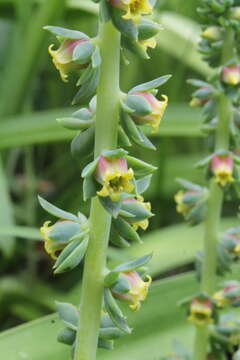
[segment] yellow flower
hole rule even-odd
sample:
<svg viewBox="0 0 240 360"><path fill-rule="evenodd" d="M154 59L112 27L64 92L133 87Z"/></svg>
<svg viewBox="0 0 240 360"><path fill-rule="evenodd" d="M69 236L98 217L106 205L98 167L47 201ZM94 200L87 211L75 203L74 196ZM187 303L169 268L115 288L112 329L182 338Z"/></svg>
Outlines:
<svg viewBox="0 0 240 360"><path fill-rule="evenodd" d="M101 190L96 193L100 196L105 197L109 196L112 201L119 201L120 199L121 193L125 192L130 193L134 190L134 184L130 181L134 178L134 173L132 169L128 169L127 162L125 158L106 158L101 156L99 160L98 167L96 173L96 179L103 185Z"/></svg>
<svg viewBox="0 0 240 360"><path fill-rule="evenodd" d="M212 159L211 164L211 168L214 174L214 178L216 182L220 184L221 186L225 186L228 183L230 183L234 181L234 179L232 175L233 173L233 160L231 156L229 155L223 155L215 154Z"/></svg>
<svg viewBox="0 0 240 360"><path fill-rule="evenodd" d="M153 38L150 38L146 40L140 40L139 43L146 52L148 48L149 47L154 49L156 47L157 43L156 39L154 38L156 37L151 37Z"/></svg>
<svg viewBox="0 0 240 360"><path fill-rule="evenodd" d="M144 219L144 220L137 221L132 223L132 227L136 230L140 227L141 228L144 230L148 229L149 221L148 219ZM144 202L144 198L142 196L138 196L137 199L137 201L140 201L141 203L147 210L151 211L151 203L149 202Z"/></svg>
<svg viewBox="0 0 240 360"><path fill-rule="evenodd" d="M148 289L152 281L151 277L148 275L146 276L147 280L148 281L143 281L141 277L138 273L137 271L132 271L130 272L122 273L122 276L126 276L127 279L130 284L131 288L128 293L122 293L112 292L115 297L128 303L131 310L135 311L139 310L141 306L141 302L143 302L146 298L148 293Z"/></svg>
<svg viewBox="0 0 240 360"><path fill-rule="evenodd" d="M150 0L124 0L123 3L125 5L126 13L127 14L123 15L123 18L127 20L131 20L136 23L139 23L141 20L141 15L146 14L151 14L153 9L149 1Z"/></svg>
<svg viewBox="0 0 240 360"><path fill-rule="evenodd" d="M58 50L53 50L54 45L53 44L49 46L48 50L51 56L52 56L52 60L55 66L60 73L61 79L65 82L69 81L68 80L68 73L72 71L83 67L87 65L85 64L80 65L76 63L72 60L72 59L74 48L81 43L89 40L84 39L76 40L69 40L67 39L62 42Z"/></svg>
<svg viewBox="0 0 240 360"><path fill-rule="evenodd" d="M219 290L221 291L216 292L213 297L213 300L214 298L218 306L223 307L229 303L230 303L230 299L225 297L224 290Z"/></svg>
<svg viewBox="0 0 240 360"><path fill-rule="evenodd" d="M174 199L177 205L176 208L177 212L185 216L188 214L190 207L189 205L184 203L183 200L183 198L185 194L186 193L182 190L180 190L175 194Z"/></svg>
<svg viewBox="0 0 240 360"><path fill-rule="evenodd" d="M210 301L205 299L204 300L198 299L194 299L190 307L190 316L189 314L188 320L194 323L199 326L202 326L213 322L212 315L212 305Z"/></svg>
<svg viewBox="0 0 240 360"><path fill-rule="evenodd" d="M234 86L238 85L240 82L240 65L230 65L232 66L227 66L223 68L222 73L222 81L227 84Z"/></svg>
<svg viewBox="0 0 240 360"><path fill-rule="evenodd" d="M40 232L43 237L44 241L44 246L47 253L54 259L55 259L58 257L55 255L56 251L60 250L65 246L62 244L58 244L49 238L49 234L52 229L54 225L50 226L48 225L52 222L50 221L46 221L40 229Z"/></svg>
<svg viewBox="0 0 240 360"><path fill-rule="evenodd" d="M145 98L148 101L152 108L152 112L149 114L144 116L132 115L132 117L135 121L136 123L143 124L147 124L151 125L152 129L152 133L156 133L158 129L163 116L165 111L168 104L168 98L166 95L162 95L164 101L159 101L152 93L148 92L136 92L132 94L134 95L141 96Z"/></svg>

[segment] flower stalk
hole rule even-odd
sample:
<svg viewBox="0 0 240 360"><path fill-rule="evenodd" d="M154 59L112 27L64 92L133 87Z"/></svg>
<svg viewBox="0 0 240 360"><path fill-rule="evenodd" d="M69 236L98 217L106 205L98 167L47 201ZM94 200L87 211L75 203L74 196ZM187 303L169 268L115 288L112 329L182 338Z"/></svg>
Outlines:
<svg viewBox="0 0 240 360"><path fill-rule="evenodd" d="M203 264L201 282L201 291L210 295L214 294L216 282L217 256L217 247L219 232L219 223L220 223L224 191L212 177L210 184L207 215L205 223L204 246L204 255L205 253ZM218 123L216 131L215 151L222 150L229 150L229 145L230 133L229 126L232 115L232 106L228 97L223 93L219 96L218 103ZM194 360L205 360L208 352L208 327L207 324L202 327L197 327L195 336L194 353ZM226 35L223 48L222 57L222 63L226 62L232 56L233 46L233 37L232 32L230 29Z"/></svg>
<svg viewBox="0 0 240 360"><path fill-rule="evenodd" d="M95 360L97 347L103 295L103 289L104 271L106 264L106 255L108 244L111 222L111 216L101 205L98 198L96 197L92 199L90 217L90 241L85 260L82 290L81 294L80 315L81 321L79 324L75 354L74 360ZM100 23L99 34L99 43L102 61L99 85L97 89L97 102L95 140L95 148L94 153L95 157L99 156L103 150L116 149L117 143L117 136L119 116L119 77L120 55L120 34L114 27L110 21L104 23Z"/></svg>

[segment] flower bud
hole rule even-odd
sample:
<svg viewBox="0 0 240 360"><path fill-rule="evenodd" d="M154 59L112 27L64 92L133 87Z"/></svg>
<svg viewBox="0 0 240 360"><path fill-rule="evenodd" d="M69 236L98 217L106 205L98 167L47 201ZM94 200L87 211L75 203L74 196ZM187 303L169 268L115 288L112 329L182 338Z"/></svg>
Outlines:
<svg viewBox="0 0 240 360"><path fill-rule="evenodd" d="M188 320L194 323L199 326L207 325L208 324L213 322L213 316L212 318L213 312L213 304L210 299L197 297L192 300L190 307L190 314L188 318Z"/></svg>
<svg viewBox="0 0 240 360"><path fill-rule="evenodd" d="M141 16L145 14L151 14L153 8L149 0L109 0L109 1L111 5L120 9L126 12L122 17L126 20L131 20L136 23L139 23L141 20Z"/></svg>
<svg viewBox="0 0 240 360"><path fill-rule="evenodd" d="M240 84L240 65L232 65L230 66L225 66L222 71L222 81L227 84L230 85L235 86Z"/></svg>
<svg viewBox="0 0 240 360"><path fill-rule="evenodd" d="M138 311L140 308L142 300L143 301L144 301L148 293L148 289L152 281L151 277L147 275L147 280L145 283L137 271L131 271L129 272L121 273L121 277L129 283L130 290L129 291L124 293L120 292L117 291L116 286L112 288L112 293L114 297L118 299L128 303L130 308L134 311Z"/></svg>
<svg viewBox="0 0 240 360"><path fill-rule="evenodd" d="M202 32L202 36L208 40L213 41L217 41L222 39L222 32L220 27L216 26L211 26L207 28Z"/></svg>
<svg viewBox="0 0 240 360"><path fill-rule="evenodd" d="M215 154L212 158L210 166L212 171L213 172L215 181L222 186L224 186L228 183L230 183L234 181L233 174L233 167L234 165L232 156L228 154L227 155L223 154Z"/></svg>
<svg viewBox="0 0 240 360"><path fill-rule="evenodd" d="M106 197L109 196L112 201L119 201L121 193L125 192L128 193L133 191L134 185L131 180L133 179L134 173L132 169L128 169L128 165L126 159L123 157L115 158L109 158L102 156L100 156L95 174L96 180L102 185L103 185L101 190L97 192L98 196Z"/></svg>
<svg viewBox="0 0 240 360"><path fill-rule="evenodd" d="M125 217L123 216L126 221L131 224L134 229L134 230L138 230L139 227L144 230L148 229L149 222L148 217L152 216L151 211L151 203L149 202L144 202L144 201L143 197L139 196L138 195L137 199L133 198L124 200L122 203L122 209L128 211L129 206L133 205L133 208L131 212L133 215L134 209L134 204L136 207L136 212L135 216L131 217ZM141 207L143 211L139 210Z"/></svg>
<svg viewBox="0 0 240 360"><path fill-rule="evenodd" d="M83 68L88 64L88 60L85 64L79 64L73 61L73 54L74 50L79 44L90 41L90 40L85 38L83 39L77 39L79 40L73 39L75 40L67 39L63 40L60 46L57 50L53 50L54 44L50 45L48 49L51 56L52 56L52 60L55 66L60 73L61 79L65 82L69 81L68 80L68 74L73 71L76 70Z"/></svg>
<svg viewBox="0 0 240 360"><path fill-rule="evenodd" d="M215 293L213 297L216 302L218 306L222 307L228 304L229 304L240 301L240 283L237 281L231 281L227 282L225 287L221 290Z"/></svg>
<svg viewBox="0 0 240 360"><path fill-rule="evenodd" d="M202 106L209 102L211 100L212 96L212 88L208 86L203 86L193 93L193 97L190 103L190 106L195 107Z"/></svg>
<svg viewBox="0 0 240 360"><path fill-rule="evenodd" d="M141 125L145 124L149 124L152 128L152 132L156 132L158 129L168 103L168 98L166 95L162 95L164 101L159 101L152 93L148 92L134 92L136 93L132 93L132 95L136 95L144 98L149 104L152 108L152 112L149 114L142 116L138 115L134 115L132 114L131 116L135 122Z"/></svg>
<svg viewBox="0 0 240 360"><path fill-rule="evenodd" d="M65 220L61 220L50 226L51 221L46 221L40 229L42 235L44 240L44 246L46 251L53 259L57 258L56 252L61 251L68 243L70 239L81 231L81 227L79 223L73 221Z"/></svg>
<svg viewBox="0 0 240 360"><path fill-rule="evenodd" d="M205 215L205 207L206 191L205 189L200 187L199 190L188 190L184 191L182 190L178 191L174 198L176 203L176 209L178 213L182 214L186 221L193 225L197 224L202 221Z"/></svg>
<svg viewBox="0 0 240 360"><path fill-rule="evenodd" d="M222 243L227 252L228 252L231 254L238 256L240 256L240 227L234 227L236 228L231 228L224 233L223 236Z"/></svg>

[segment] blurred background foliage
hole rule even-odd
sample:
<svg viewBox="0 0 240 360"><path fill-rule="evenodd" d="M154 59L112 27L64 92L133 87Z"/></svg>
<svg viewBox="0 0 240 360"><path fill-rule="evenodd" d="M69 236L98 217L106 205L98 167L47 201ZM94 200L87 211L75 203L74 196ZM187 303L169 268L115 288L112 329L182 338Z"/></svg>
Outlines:
<svg viewBox="0 0 240 360"><path fill-rule="evenodd" d="M37 193L58 206L73 212L79 209L87 214L88 210L82 199L80 174L83 163L72 158L69 147L73 132L62 129L55 119L73 111L70 107L71 100L76 90L72 78L67 84L63 84L48 55L47 46L55 40L41 29L43 25L53 24L80 30L94 37L97 27L97 7L89 0L0 0L0 204L0 329L4 330L26 321L35 319L54 311L54 299L62 300L64 296L77 301L78 289L81 268L58 278L51 275L51 261L44 252L38 229L46 216L37 204ZM209 75L209 70L196 51L200 29L195 0L159 0L154 17L162 23L164 29L160 32L157 49L151 52L151 60L141 60L129 53L130 65L121 65L121 88L126 91L137 84L168 73L174 76L161 90L168 95L170 103L158 134L152 139L159 149L155 152L131 148L133 154L146 160L150 159L160 169L154 174L152 185L145 198L151 202L155 215L147 232L144 245L125 250L110 249L109 256L111 263L154 250L154 257L150 270L156 279L165 279L156 282L141 315L131 317L137 329L130 342L138 341L137 345L130 345L131 356L126 357L126 342L116 349L114 359L150 359L143 356L143 348L148 353L149 345L155 349L152 360L162 349L169 348L172 335L183 334L189 339L190 325L186 333L178 327L183 323L183 316L176 307L176 303L181 297L189 294L195 286L192 274L181 274L192 270L195 251L201 246L202 226L190 229L185 225L179 225L181 218L176 212L173 197L178 187L175 177L186 177L191 181L205 182L200 171L193 168L194 163L206 153L207 143L200 130L201 112L188 106L192 89L186 83L187 78ZM58 358L64 358L62 347L57 347L53 334L55 330L48 327L56 317L43 319L19 329L4 333L0 337L0 346L12 360L24 358L15 352L10 353L9 341L15 341L16 347L25 344L29 359ZM34 341L42 331L52 337L54 346L47 350L38 340L39 355L33 355ZM231 216L234 203L229 202L226 215ZM227 219L228 226L232 219ZM166 309L166 302L171 301Z"/></svg>

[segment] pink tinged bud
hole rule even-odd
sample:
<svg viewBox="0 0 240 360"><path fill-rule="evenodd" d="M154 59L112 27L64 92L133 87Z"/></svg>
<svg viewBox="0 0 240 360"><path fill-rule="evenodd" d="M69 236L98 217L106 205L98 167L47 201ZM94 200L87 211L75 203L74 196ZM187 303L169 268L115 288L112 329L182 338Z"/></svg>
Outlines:
<svg viewBox="0 0 240 360"><path fill-rule="evenodd" d="M50 45L48 49L51 56L52 56L52 60L55 66L60 73L61 79L65 82L67 82L68 77L68 73L77 69L79 69L85 66L85 64L83 65L76 64L72 59L73 53L74 50L77 45L88 40L84 39L76 40L71 40L67 39L62 42L58 50L53 50L54 44Z"/></svg>
<svg viewBox="0 0 240 360"><path fill-rule="evenodd" d="M129 283L131 288L129 292L123 294L112 292L115 297L128 303L130 308L134 311L138 311L139 310L141 306L141 302L144 301L147 296L148 292L148 289L152 281L151 277L147 275L147 277L146 275L147 281L143 281L141 277L138 273L137 271L130 271L132 272L128 272L121 274L126 277Z"/></svg>
<svg viewBox="0 0 240 360"><path fill-rule="evenodd" d="M227 84L235 86L239 84L240 82L240 65L231 65L233 66L224 67L222 71L222 81Z"/></svg>
<svg viewBox="0 0 240 360"><path fill-rule="evenodd" d="M221 290L215 293L213 297L215 300L218 306L223 307L226 305L227 305L233 301L235 301L240 300L240 298L238 297L231 297L227 296L229 292L235 289L239 288L239 284L230 284Z"/></svg>
<svg viewBox="0 0 240 360"><path fill-rule="evenodd" d="M215 179L215 181L221 185L221 186L225 186L228 183L230 183L234 181L234 179L232 175L233 171L233 167L234 165L232 157L229 155L221 155L215 154L212 159L211 164L211 169L214 175Z"/></svg>
<svg viewBox="0 0 240 360"><path fill-rule="evenodd" d="M194 323L199 326L203 326L213 322L212 313L213 315L213 306L212 302L208 299L202 299L196 298L195 300L194 298L190 306L190 314L188 318L188 320Z"/></svg>
<svg viewBox="0 0 240 360"><path fill-rule="evenodd" d="M168 102L168 98L166 95L162 95L163 100L165 101L159 101L152 93L148 92L135 92L134 95L136 95L144 97L149 103L152 107L152 111L150 114L143 116L136 116L132 115L132 118L138 123L142 125L147 124L151 125L153 133L157 132L158 129L162 118L166 109Z"/></svg>
<svg viewBox="0 0 240 360"><path fill-rule="evenodd" d="M134 176L133 170L128 168L127 162L125 158L108 158L100 156L95 176L97 181L103 186L101 190L96 193L100 196L105 197L109 196L112 201L119 201L121 193L125 192L128 193L133 191L134 187L132 180Z"/></svg>

